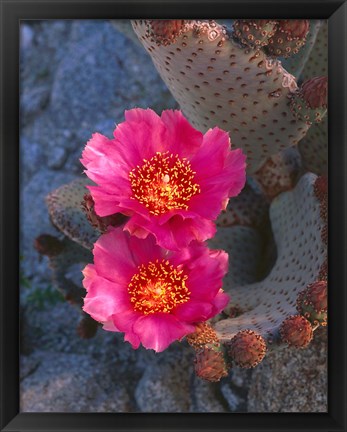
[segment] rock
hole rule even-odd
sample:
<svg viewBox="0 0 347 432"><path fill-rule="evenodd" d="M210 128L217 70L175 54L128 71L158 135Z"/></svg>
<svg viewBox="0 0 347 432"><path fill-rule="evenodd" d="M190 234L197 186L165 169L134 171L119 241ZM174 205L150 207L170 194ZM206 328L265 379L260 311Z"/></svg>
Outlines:
<svg viewBox="0 0 347 432"><path fill-rule="evenodd" d="M70 38L66 48L66 55L57 68L51 94L51 108L56 114L57 121L61 124L65 124L75 128L81 126L85 121L85 126L102 119L108 114L117 96L117 85L122 86L126 78L118 59L118 55L122 50L126 40L116 32L110 23L102 21L73 21Z"/></svg>
<svg viewBox="0 0 347 432"><path fill-rule="evenodd" d="M20 27L20 46L21 50L27 50L31 48L34 36L34 32L30 25L26 24L22 24Z"/></svg>
<svg viewBox="0 0 347 432"><path fill-rule="evenodd" d="M228 412L228 408L224 402L220 391L220 387L219 383L211 383L203 380L194 375L193 376L193 380L192 389L193 393L192 397L193 401L192 403L191 412Z"/></svg>
<svg viewBox="0 0 347 432"><path fill-rule="evenodd" d="M144 374L139 382L135 392L135 399L141 412L188 412L191 408L191 403L190 386L193 370L193 353L188 349L179 345L173 345L163 352L147 356L148 365Z"/></svg>
<svg viewBox="0 0 347 432"><path fill-rule="evenodd" d="M40 363L40 361L38 358L31 356L22 355L20 359L20 380L24 379L31 374L35 372L35 371L38 367Z"/></svg>
<svg viewBox="0 0 347 432"><path fill-rule="evenodd" d="M315 332L314 341L304 350L286 348L268 355L264 360L254 371L248 397L248 412L327 412L327 355L326 330L320 329Z"/></svg>
<svg viewBox="0 0 347 432"><path fill-rule="evenodd" d="M228 405L229 411L234 412L242 412L246 411L247 399L247 394L251 380L252 371L248 369L243 369L236 367L231 369L228 377L223 380L221 384L221 392L226 401Z"/></svg>
<svg viewBox="0 0 347 432"><path fill-rule="evenodd" d="M116 369L109 365L105 369L102 364L86 355L61 354L38 351L32 356L40 362L39 366L23 379L21 386L20 408L22 412L128 412L130 408L130 399L126 389L119 376Z"/></svg>
<svg viewBox="0 0 347 432"><path fill-rule="evenodd" d="M37 171L39 167L45 165L45 158L44 149L41 145L36 142L32 142L25 137L26 136L21 136L20 141L20 181L23 188L27 184L30 179Z"/></svg>
<svg viewBox="0 0 347 432"><path fill-rule="evenodd" d="M21 120L24 124L30 121L32 117L40 113L47 105L49 101L50 89L48 85L40 85L40 86L25 90L21 95L20 102L21 116Z"/></svg>
<svg viewBox="0 0 347 432"><path fill-rule="evenodd" d="M61 147L55 147L54 150L50 156L48 163L49 168L55 169L59 169L63 167L65 162L67 158L67 150Z"/></svg>

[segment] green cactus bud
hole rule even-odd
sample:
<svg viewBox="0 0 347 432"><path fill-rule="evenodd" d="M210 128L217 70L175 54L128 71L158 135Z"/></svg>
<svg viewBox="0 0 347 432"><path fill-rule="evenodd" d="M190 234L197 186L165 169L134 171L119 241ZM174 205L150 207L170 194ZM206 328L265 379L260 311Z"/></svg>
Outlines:
<svg viewBox="0 0 347 432"><path fill-rule="evenodd" d="M195 332L186 336L187 341L195 350L199 350L208 345L219 345L219 341L216 333L211 326L205 322L197 324L195 328Z"/></svg>
<svg viewBox="0 0 347 432"><path fill-rule="evenodd" d="M303 120L308 124L317 123L321 122L327 111L327 77L315 77L304 82L296 94L292 97L290 105L291 111L295 118Z"/></svg>
<svg viewBox="0 0 347 432"><path fill-rule="evenodd" d="M273 20L260 19L248 20L240 19L234 21L233 36L236 37L243 44L252 47L260 47L264 46L268 44L268 40L274 35L276 28L277 21Z"/></svg>
<svg viewBox="0 0 347 432"><path fill-rule="evenodd" d="M297 301L297 308L298 312L314 325L320 324L324 326L327 324L327 281L318 281L309 285L306 289L299 293Z"/></svg>
<svg viewBox="0 0 347 432"><path fill-rule="evenodd" d="M306 36L309 30L310 25L308 20L299 19L297 20L279 20L274 35L270 38L266 47L266 51L270 56L277 57L288 57L299 52L300 48L306 43Z"/></svg>

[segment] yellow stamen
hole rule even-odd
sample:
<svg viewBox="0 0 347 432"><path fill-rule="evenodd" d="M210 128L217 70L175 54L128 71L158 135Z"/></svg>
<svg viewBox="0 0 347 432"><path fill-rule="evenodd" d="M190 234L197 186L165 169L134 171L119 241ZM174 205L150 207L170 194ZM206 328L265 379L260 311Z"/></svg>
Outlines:
<svg viewBox="0 0 347 432"><path fill-rule="evenodd" d="M190 297L190 292L186 285L187 276L183 271L178 268L171 265L169 261L164 259L160 261L150 262L146 265L139 266L138 271L132 278L128 286L128 291L130 295L130 300L133 305L135 311L141 312L145 315L156 313L170 313L180 304L186 303Z"/></svg>
<svg viewBox="0 0 347 432"><path fill-rule="evenodd" d="M174 209L188 209L188 203L192 197L200 192L200 186L194 180L196 172L192 170L190 162L185 158L180 159L178 155L174 155L167 152L163 153L157 152L151 159L143 161L143 165L135 168L129 173L129 177L133 194L131 198L137 200L148 208L151 214L156 215L162 214Z"/></svg>

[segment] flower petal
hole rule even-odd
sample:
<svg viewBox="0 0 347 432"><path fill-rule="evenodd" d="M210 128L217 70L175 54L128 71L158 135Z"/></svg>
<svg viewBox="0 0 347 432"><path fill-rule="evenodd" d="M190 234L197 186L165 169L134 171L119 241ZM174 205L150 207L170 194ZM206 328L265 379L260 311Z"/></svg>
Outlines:
<svg viewBox="0 0 347 432"><path fill-rule="evenodd" d="M165 125L168 131L168 136L170 140L170 144L168 150L175 154L177 154L181 157L190 157L196 153L203 141L203 134L194 128L189 123L179 110L166 110L162 112L161 118Z"/></svg>
<svg viewBox="0 0 347 432"><path fill-rule="evenodd" d="M139 336L133 331L134 325L141 316L140 314L130 309L120 314L114 314L112 318L115 326L119 331L125 333L124 340L130 342L134 349L139 348L140 340Z"/></svg>
<svg viewBox="0 0 347 432"><path fill-rule="evenodd" d="M213 301L213 307L211 315L209 318L210 318L221 312L228 304L230 300L230 296L226 293L221 290L220 290L217 295Z"/></svg>
<svg viewBox="0 0 347 432"><path fill-rule="evenodd" d="M173 313L179 320L189 323L196 323L200 322L205 321L211 317L212 313L213 307L211 303L194 300L187 301L188 302L178 306Z"/></svg>
<svg viewBox="0 0 347 432"><path fill-rule="evenodd" d="M141 317L134 323L134 331L139 337L144 347L148 349L153 349L157 352L160 352L164 350L173 342L181 338L190 333L194 332L195 328L194 326L180 322L177 318L169 314L159 313L161 314L153 314Z"/></svg>
<svg viewBox="0 0 347 432"><path fill-rule="evenodd" d="M125 224L124 229L131 234L144 239L151 232L155 237L158 245L169 250L179 250L189 245L191 241L196 240L202 242L213 237L216 231L216 228L213 222L207 219L199 218L184 219L178 214L169 219L167 222L161 225L155 223L151 217L149 220L142 218L139 214L133 217Z"/></svg>
<svg viewBox="0 0 347 432"><path fill-rule="evenodd" d="M109 280L122 284L127 284L136 270L136 264L135 264L132 252L129 246L129 238L122 233L122 228L113 228L115 229L110 228L108 232L100 237L94 246L93 252L94 256L94 261L98 274Z"/></svg>
<svg viewBox="0 0 347 432"><path fill-rule="evenodd" d="M124 288L101 277L95 276L90 284L87 295L84 299L84 303L83 310L90 315L94 319L100 322L107 322L114 313L122 313L130 307L129 294L124 289Z"/></svg>

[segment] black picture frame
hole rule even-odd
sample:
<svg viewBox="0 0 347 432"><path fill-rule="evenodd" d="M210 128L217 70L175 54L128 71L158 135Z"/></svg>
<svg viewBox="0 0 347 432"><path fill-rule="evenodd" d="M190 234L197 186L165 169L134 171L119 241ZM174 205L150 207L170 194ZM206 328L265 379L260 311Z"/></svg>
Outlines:
<svg viewBox="0 0 347 432"><path fill-rule="evenodd" d="M0 0L1 10L1 167L0 188L1 206L0 237L1 241L0 260L1 294L0 304L1 310L1 385L0 430L5 431L176 431L270 431L346 431L346 305L345 261L346 257L346 195L345 191L346 169L346 52L346 29L347 5L345 1L329 0L268 0L182 1L80 0L68 1ZM329 360L328 413L242 414L171 414L120 413L116 414L19 413L19 176L19 20L38 19L173 18L305 18L329 20L329 234Z"/></svg>

